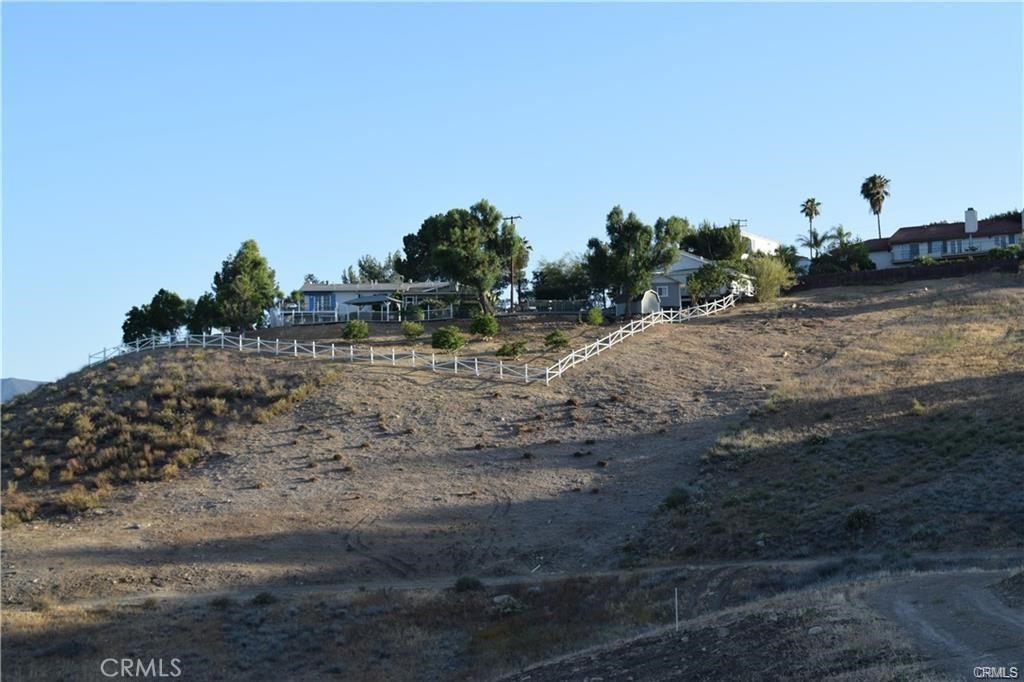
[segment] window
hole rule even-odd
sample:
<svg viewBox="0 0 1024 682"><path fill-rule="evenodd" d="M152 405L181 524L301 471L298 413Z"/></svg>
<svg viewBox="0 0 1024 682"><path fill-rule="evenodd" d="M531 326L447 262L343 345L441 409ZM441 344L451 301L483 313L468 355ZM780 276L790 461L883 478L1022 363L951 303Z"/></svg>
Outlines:
<svg viewBox="0 0 1024 682"><path fill-rule="evenodd" d="M1017 242L1017 234L1010 234L1008 235L998 235L994 236L994 242L997 247L1004 247L1018 243Z"/></svg>
<svg viewBox="0 0 1024 682"><path fill-rule="evenodd" d="M952 240L947 240L947 250L949 254L953 254L955 255L963 253L963 244L962 240L958 239Z"/></svg>
<svg viewBox="0 0 1024 682"><path fill-rule="evenodd" d="M903 244L896 246L894 254L894 260L899 261L908 261L919 256L920 254L920 244L916 243L910 244Z"/></svg>
<svg viewBox="0 0 1024 682"><path fill-rule="evenodd" d="M316 294L306 294L307 306L307 310L312 311L333 311L335 307L333 300L333 295L328 293L320 293Z"/></svg>
<svg viewBox="0 0 1024 682"><path fill-rule="evenodd" d="M938 240L940 241L933 241L929 242L928 249L928 253L930 256L945 255L946 253L946 245L944 241Z"/></svg>
<svg viewBox="0 0 1024 682"><path fill-rule="evenodd" d="M668 297L669 293L669 287L666 285L659 285L655 287L656 292L660 299L664 299Z"/></svg>

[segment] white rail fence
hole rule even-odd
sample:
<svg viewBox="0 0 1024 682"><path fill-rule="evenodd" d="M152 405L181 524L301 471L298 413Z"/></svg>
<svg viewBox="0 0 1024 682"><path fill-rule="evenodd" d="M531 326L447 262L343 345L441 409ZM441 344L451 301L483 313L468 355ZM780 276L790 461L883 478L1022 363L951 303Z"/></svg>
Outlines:
<svg viewBox="0 0 1024 682"><path fill-rule="evenodd" d="M708 316L727 309L735 305L737 298L736 294L731 293L725 297L700 305L678 310L669 310L650 313L585 346L574 350L546 369L545 376L546 383L560 376L566 371L638 333L643 332L653 326L666 323L680 323L694 318Z"/></svg>
<svg viewBox="0 0 1024 682"><path fill-rule="evenodd" d="M398 352L393 348L386 352L370 347L357 349L354 345L344 345L296 341L266 340L259 337L249 338L242 335L208 334L173 337L151 337L109 348L89 355L88 367L125 355L150 350L173 348L219 349L251 352L279 357L296 357L400 366L471 375L526 382L543 380L548 384L569 369L636 334L658 324L683 322L693 318L707 316L734 306L737 298L734 293L721 299L681 310L650 313L581 348L572 351L551 366L531 369L528 364L521 365L477 358L461 358L457 356L443 356L439 359L436 353Z"/></svg>

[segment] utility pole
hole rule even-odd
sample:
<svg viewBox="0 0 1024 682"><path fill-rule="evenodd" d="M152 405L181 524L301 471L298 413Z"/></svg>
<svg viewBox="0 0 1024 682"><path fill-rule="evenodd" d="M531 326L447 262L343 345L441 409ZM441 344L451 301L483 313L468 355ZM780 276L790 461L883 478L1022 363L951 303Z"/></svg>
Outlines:
<svg viewBox="0 0 1024 682"><path fill-rule="evenodd" d="M510 280L509 284L510 288L510 303L509 312L514 311L514 303L515 281L517 270L515 267L515 256L514 243L510 243L509 261L508 265L509 269ZM515 216L509 216L504 218L510 225L512 229L512 234L514 234L516 220L521 220L522 216L517 215Z"/></svg>

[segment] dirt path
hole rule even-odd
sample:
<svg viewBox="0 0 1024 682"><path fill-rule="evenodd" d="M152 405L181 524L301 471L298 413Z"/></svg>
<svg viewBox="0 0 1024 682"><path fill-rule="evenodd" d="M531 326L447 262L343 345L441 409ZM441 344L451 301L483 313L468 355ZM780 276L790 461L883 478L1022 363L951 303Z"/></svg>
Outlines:
<svg viewBox="0 0 1024 682"><path fill-rule="evenodd" d="M1009 574L1004 571L972 571L920 575L898 579L883 585L868 594L869 603L888 618L900 625L933 663L958 679L975 679L974 669L978 666L1017 667L1018 671L1024 670L1024 610L1012 609L1002 602L989 587Z"/></svg>

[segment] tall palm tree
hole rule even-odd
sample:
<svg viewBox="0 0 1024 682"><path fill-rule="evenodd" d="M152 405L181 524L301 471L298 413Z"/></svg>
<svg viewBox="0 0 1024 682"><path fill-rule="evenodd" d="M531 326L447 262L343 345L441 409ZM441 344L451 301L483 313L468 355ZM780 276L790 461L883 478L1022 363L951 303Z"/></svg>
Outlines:
<svg viewBox="0 0 1024 682"><path fill-rule="evenodd" d="M860 188L861 196L870 204L870 209L876 216L878 231L878 238L881 239L880 219L880 215L885 199L890 196L889 187L890 180L879 174L875 174L865 179Z"/></svg>
<svg viewBox="0 0 1024 682"><path fill-rule="evenodd" d="M812 259L816 257L827 245L829 241L829 234L819 233L816 229L811 228L807 237L800 237L797 244L802 247L808 248Z"/></svg>
<svg viewBox="0 0 1024 682"><path fill-rule="evenodd" d="M814 241L815 239L813 229L813 219L820 215L820 208L821 204L814 198L812 197L805 200L801 206L800 211L809 221L809 240L805 241ZM813 258L815 254L812 252L811 257Z"/></svg>

